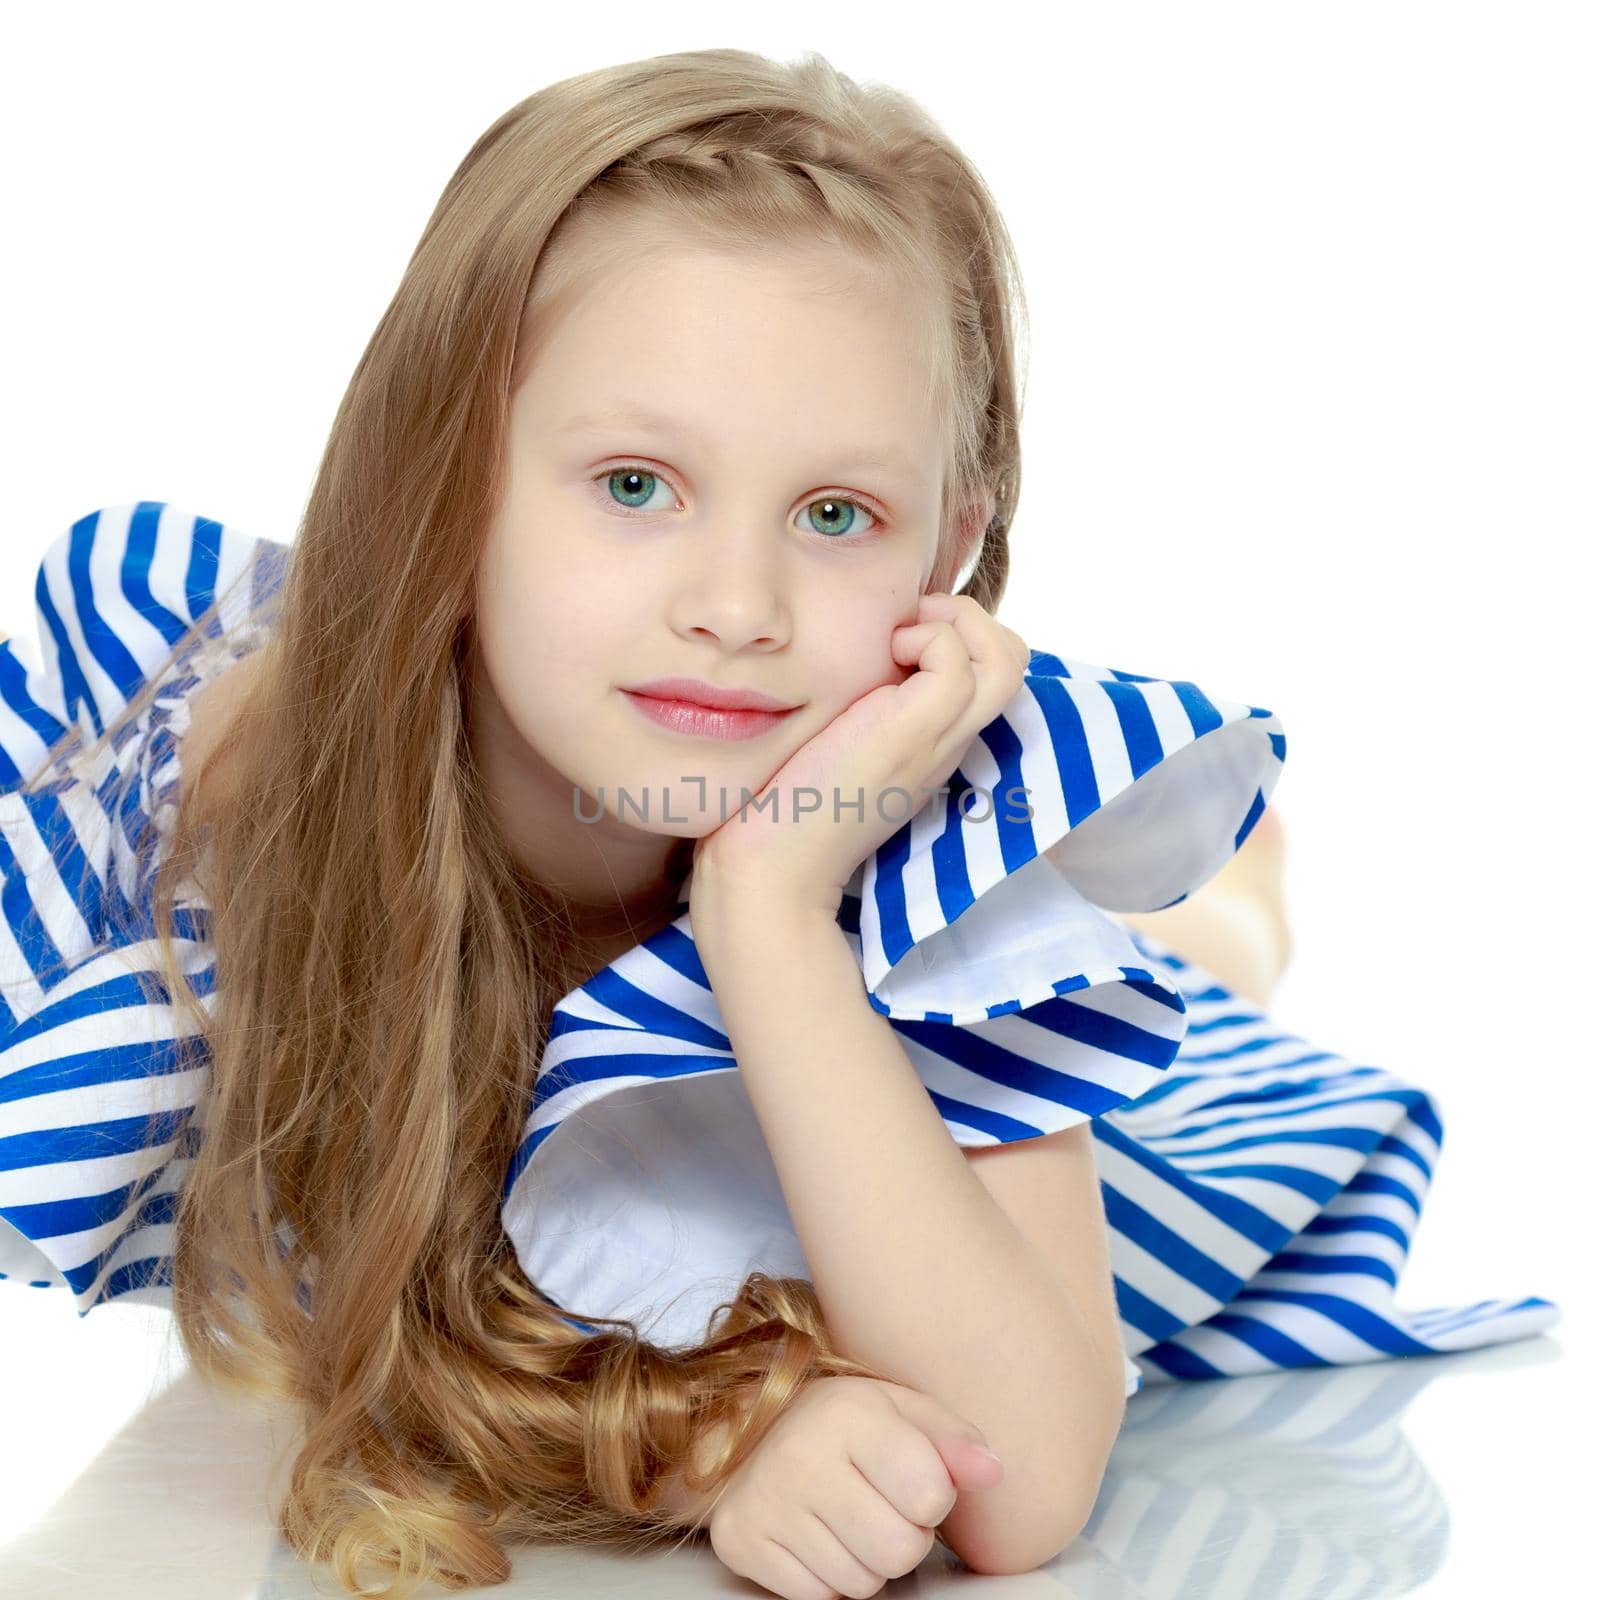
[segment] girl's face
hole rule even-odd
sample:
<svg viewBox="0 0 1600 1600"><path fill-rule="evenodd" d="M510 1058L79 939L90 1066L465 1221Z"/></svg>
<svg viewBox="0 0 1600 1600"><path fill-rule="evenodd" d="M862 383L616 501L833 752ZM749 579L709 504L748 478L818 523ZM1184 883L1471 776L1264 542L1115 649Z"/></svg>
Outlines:
<svg viewBox="0 0 1600 1600"><path fill-rule="evenodd" d="M658 874L671 839L709 834L804 744L865 692L908 675L889 656L892 629L914 619L919 594L949 584L955 573L935 566L944 455L917 352L929 310L874 286L834 253L737 256L672 241L585 276L545 331L510 407L507 482L478 574L473 743L513 845L547 881L628 892ZM625 690L671 676L767 695L797 709L754 738L724 739L675 731L644 716Z"/></svg>

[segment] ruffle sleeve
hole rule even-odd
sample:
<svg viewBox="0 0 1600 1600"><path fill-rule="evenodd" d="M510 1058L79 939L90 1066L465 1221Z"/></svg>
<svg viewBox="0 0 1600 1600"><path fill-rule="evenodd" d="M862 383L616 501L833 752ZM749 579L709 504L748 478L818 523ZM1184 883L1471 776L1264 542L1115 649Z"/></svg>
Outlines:
<svg viewBox="0 0 1600 1600"><path fill-rule="evenodd" d="M975 740L946 788L857 870L862 971L875 1009L892 1018L962 1024L1016 1012L1099 983L1127 981L1119 968L1142 960L1124 930L1103 911L1147 912L1178 904L1222 869L1249 836L1278 782L1287 743L1273 713L1207 694L1192 683L1138 675L1034 651L1020 693Z"/></svg>
<svg viewBox="0 0 1600 1600"><path fill-rule="evenodd" d="M150 944L91 950L66 968L46 994L7 998L9 1017L0 1035L0 1275L36 1286L67 1285L81 1314L119 1295L159 1304L169 1304L172 1211L201 1134L195 1116L205 1068L183 1065L178 1008L146 999L137 972L157 981L158 957ZM209 997L213 966L199 926L177 944L181 967L204 1000ZM0 798L8 921L19 898L11 892L22 869L12 844L17 818L9 795ZM13 977L16 942L7 949L7 982ZM31 905L42 910L49 898L41 891Z"/></svg>
<svg viewBox="0 0 1600 1600"><path fill-rule="evenodd" d="M948 784L856 870L838 916L860 962L868 1001L889 1020L958 1146L1026 1140L1101 1116L1157 1086L1186 1034L1184 1000L1166 967L1148 961L1109 910L1154 910L1183 900L1227 863L1266 806L1281 770L1286 740L1273 713L1202 692L1195 684L1128 673L1035 651L1019 694L972 744ZM503 1220L526 1274L557 1304L575 1313L630 1318L655 1342L676 1349L704 1340L712 1313L752 1271L809 1277L758 1122L744 1089L685 914L557 1003L523 1138L505 1180Z"/></svg>
<svg viewBox="0 0 1600 1600"><path fill-rule="evenodd" d="M165 503L149 501L92 511L52 542L40 563L35 588L42 657L23 639L0 641L0 1168L0 1275L37 1286L67 1285L81 1314L114 1297L170 1303L170 1217L201 1131L195 1118L205 1069L184 1046L183 1020L166 989L148 901L154 873L137 878L137 848L146 827L161 827L178 789L178 746L188 726L188 699L200 681L179 664L145 710L100 753L86 782L63 766L34 793L22 791L76 726L88 744L111 725L217 594L254 563L252 583L235 591L240 605L254 607L281 578L287 546L249 537ZM214 969L207 932L209 908L190 879L175 899L179 967L208 1006ZM218 627L246 620L225 605Z"/></svg>

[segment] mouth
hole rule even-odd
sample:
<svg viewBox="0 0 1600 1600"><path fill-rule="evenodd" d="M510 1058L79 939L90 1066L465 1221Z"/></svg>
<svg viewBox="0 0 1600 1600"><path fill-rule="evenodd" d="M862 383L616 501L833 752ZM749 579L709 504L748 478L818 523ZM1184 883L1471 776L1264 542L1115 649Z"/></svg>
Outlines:
<svg viewBox="0 0 1600 1600"><path fill-rule="evenodd" d="M794 705L755 690L725 687L692 677L666 677L624 687L627 692L658 699L682 702L717 710L779 712L797 709Z"/></svg>
<svg viewBox="0 0 1600 1600"><path fill-rule="evenodd" d="M744 740L761 736L783 723L798 707L773 710L745 707L714 707L693 700L623 689L622 695L637 711L656 725L688 737L727 740Z"/></svg>

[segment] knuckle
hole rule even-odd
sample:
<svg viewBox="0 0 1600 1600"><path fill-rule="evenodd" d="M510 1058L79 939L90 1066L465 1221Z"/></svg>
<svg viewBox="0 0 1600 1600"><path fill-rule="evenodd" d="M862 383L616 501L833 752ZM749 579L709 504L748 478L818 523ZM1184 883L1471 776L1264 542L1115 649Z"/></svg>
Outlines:
<svg viewBox="0 0 1600 1600"><path fill-rule="evenodd" d="M793 1575L799 1560L774 1540L766 1540L762 1543L767 1554L758 1571L742 1574L788 1600L843 1600L842 1593L802 1568L804 1576Z"/></svg>
<svg viewBox="0 0 1600 1600"><path fill-rule="evenodd" d="M812 1392L816 1406L835 1419L854 1414L875 1396L870 1388L852 1375L841 1375L813 1385Z"/></svg>
<svg viewBox="0 0 1600 1600"><path fill-rule="evenodd" d="M942 1489L929 1489L918 1497L918 1510L913 1520L923 1529L933 1528L942 1522L954 1506L956 1495L948 1486ZM927 1537L931 1543L931 1537L928 1533Z"/></svg>
<svg viewBox="0 0 1600 1600"><path fill-rule="evenodd" d="M895 1538L886 1552L886 1565L893 1576L901 1576L915 1569L926 1556L934 1541L932 1533L919 1528L908 1528Z"/></svg>

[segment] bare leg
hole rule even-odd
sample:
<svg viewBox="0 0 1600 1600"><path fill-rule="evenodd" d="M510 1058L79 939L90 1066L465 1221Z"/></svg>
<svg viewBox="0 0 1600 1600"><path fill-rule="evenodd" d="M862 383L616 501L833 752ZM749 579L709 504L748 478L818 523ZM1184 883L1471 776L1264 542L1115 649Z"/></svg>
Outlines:
<svg viewBox="0 0 1600 1600"><path fill-rule="evenodd" d="M1152 937L1213 974L1229 988L1265 1008L1293 952L1284 894L1284 834L1281 816L1269 805L1244 845L1215 877L1178 906L1154 913L1112 913L1125 924Z"/></svg>

